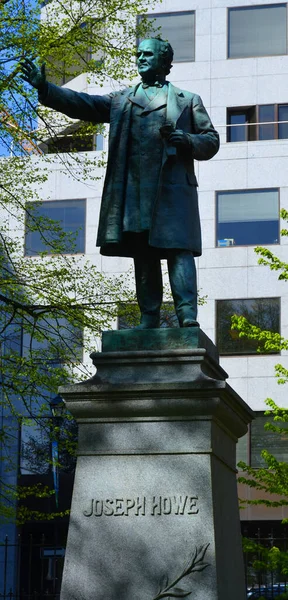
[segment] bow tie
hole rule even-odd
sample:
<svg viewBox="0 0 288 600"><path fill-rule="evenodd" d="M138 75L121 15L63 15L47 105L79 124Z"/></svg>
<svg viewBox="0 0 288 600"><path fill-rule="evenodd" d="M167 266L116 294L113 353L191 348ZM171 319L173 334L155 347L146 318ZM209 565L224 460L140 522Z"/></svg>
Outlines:
<svg viewBox="0 0 288 600"><path fill-rule="evenodd" d="M149 88L150 87L155 87L162 88L165 84L165 82L160 82L156 81L152 84L150 84L142 82L142 88L145 89Z"/></svg>

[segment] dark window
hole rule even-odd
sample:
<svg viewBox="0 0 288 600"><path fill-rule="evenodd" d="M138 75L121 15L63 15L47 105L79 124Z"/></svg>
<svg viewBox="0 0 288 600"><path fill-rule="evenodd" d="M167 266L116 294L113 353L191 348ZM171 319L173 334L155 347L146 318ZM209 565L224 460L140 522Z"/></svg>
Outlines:
<svg viewBox="0 0 288 600"><path fill-rule="evenodd" d="M103 134L95 135L87 135L79 136L71 134L63 136L60 135L49 141L45 146L47 154L55 153L74 152L101 151L103 150Z"/></svg>
<svg viewBox="0 0 288 600"><path fill-rule="evenodd" d="M34 360L41 360L41 356L45 355L45 361L60 361L69 358L73 360L81 361L83 357L83 332L80 326L72 324L63 316L58 316L44 315L38 318L36 324L31 318L31 326L30 328L27 319L25 327L23 331L23 356L31 355Z"/></svg>
<svg viewBox="0 0 288 600"><path fill-rule="evenodd" d="M25 250L25 255L30 256L34 256L44 252L51 254L55 253L72 254L81 253L85 252L85 232L86 210L86 200L72 200L50 201L35 203L27 203L26 208L27 212L26 217Z"/></svg>
<svg viewBox="0 0 288 600"><path fill-rule="evenodd" d="M66 60L61 61L53 59L53 70L51 66L47 69L49 81L59 86L66 84L79 75L88 71L89 69L88 64L91 59L91 53L89 49L81 56L76 50L73 59L73 64L67 64Z"/></svg>
<svg viewBox="0 0 288 600"><path fill-rule="evenodd" d="M264 459L260 456L263 449L267 450L270 453L279 461L284 462L288 462L288 447L287 443L288 439L288 424L280 423L281 427L287 428L287 434L284 433L280 434L265 429L265 424L270 422L270 423L274 424L273 417L260 412L256 412L255 418L248 427L248 432L243 437L239 439L236 449L236 464L241 461L255 468L261 468L266 466Z"/></svg>
<svg viewBox="0 0 288 600"><path fill-rule="evenodd" d="M2 347L1 351L3 356L16 355L14 354L21 355L22 353L22 324L20 318L19 320L15 319L15 321L9 322L10 313L6 310L6 306L2 304L0 306L0 322L2 331L1 336L1 341Z"/></svg>
<svg viewBox="0 0 288 600"><path fill-rule="evenodd" d="M19 318L9 323L2 333L2 351L3 359L8 357L9 361L16 354L23 357L37 361L43 362L43 356L45 356L45 363L52 361L55 367L62 364L65 359L81 361L83 352L83 328L81 323L70 323L64 316L53 314L44 313L35 309L34 318L26 315L24 325L22 319ZM0 318L7 315L2 315L0 310Z"/></svg>
<svg viewBox="0 0 288 600"><path fill-rule="evenodd" d="M50 434L49 420L44 418L39 418L39 420L32 419L22 420L21 431L20 475L44 475L49 473L51 465Z"/></svg>
<svg viewBox="0 0 288 600"><path fill-rule="evenodd" d="M236 447L236 465L241 461L247 463L245 464L249 464L250 460L249 459L249 445L250 433L249 429L250 425L248 425L248 431L245 435L238 439L238 441Z"/></svg>
<svg viewBox="0 0 288 600"><path fill-rule="evenodd" d="M228 58L252 57L272 55L283 55L287 53L287 7L285 3L281 4L254 6L235 8L228 9Z"/></svg>
<svg viewBox="0 0 288 600"><path fill-rule="evenodd" d="M280 105L278 108L278 138L280 139L284 139L288 138L288 105Z"/></svg>
<svg viewBox="0 0 288 600"><path fill-rule="evenodd" d="M240 111L233 111L232 113L228 113L227 142L233 142L246 141L248 138L248 134L249 130L246 123L249 123L248 110L242 110Z"/></svg>
<svg viewBox="0 0 288 600"><path fill-rule="evenodd" d="M174 51L174 62L195 61L195 13L192 11L187 11L185 12L166 13L156 14L150 14L145 16L152 21L152 26L151 33L147 32L146 38L150 36L155 37L160 36L163 40L167 40L171 45Z"/></svg>
<svg viewBox="0 0 288 600"><path fill-rule="evenodd" d="M227 142L233 142L248 141L257 139L257 134L255 125L256 121L256 106L246 107L227 109Z"/></svg>
<svg viewBox="0 0 288 600"><path fill-rule="evenodd" d="M57 468L67 473L75 471L75 449L77 438L77 425L75 421L70 418L65 417L54 417L48 414L42 416L23 419L21 425L21 443L20 462L19 466L20 470L20 475L47 475L53 468L53 459L57 461ZM47 407L47 413L49 413L49 407Z"/></svg>
<svg viewBox="0 0 288 600"><path fill-rule="evenodd" d="M275 110L274 105L263 105L259 107L258 113L259 117L259 140L266 140L275 139Z"/></svg>
<svg viewBox="0 0 288 600"><path fill-rule="evenodd" d="M288 137L288 104L279 105L273 104L271 105L259 105L246 107L232 108L227 108L227 142L253 141L258 140L283 139Z"/></svg>
<svg viewBox="0 0 288 600"><path fill-rule="evenodd" d="M216 238L218 247L224 247L238 245L252 245L275 244L279 243L279 193L278 189L256 190L226 191L217 193L217 225Z"/></svg>
<svg viewBox="0 0 288 600"><path fill-rule="evenodd" d="M220 355L243 354L254 354L262 349L257 340L251 340L243 337L239 337L239 332L231 328L231 318L234 314L245 317L251 324L256 326L265 331L280 332L280 298L256 298L252 299L242 299L220 300L216 301L217 337L217 344Z"/></svg>
<svg viewBox="0 0 288 600"><path fill-rule="evenodd" d="M257 414L256 419L252 421L250 426L251 434L251 467L265 467L266 464L264 460L261 456L262 449L266 450L270 453L279 461L284 462L288 462L288 436L285 434L279 434L269 430L265 430L264 427L267 422L273 423L273 418L269 417L269 415ZM281 427L285 427L285 423L281 423Z"/></svg>
<svg viewBox="0 0 288 600"><path fill-rule="evenodd" d="M47 59L47 69L49 81L60 86L66 84L77 76L83 73L89 72L91 64L101 67L103 66L104 58L103 44L106 38L104 20L95 19L94 21L90 20L77 25L64 35L59 37L58 46L54 54L52 47L50 56ZM62 52L63 60L59 60L59 56Z"/></svg>
<svg viewBox="0 0 288 600"><path fill-rule="evenodd" d="M139 308L137 304L123 304L119 305L118 318L118 329L132 329L138 325L140 320L140 313ZM160 327L163 328L169 327L171 328L178 327L178 320L176 316L174 307L173 303L165 302L162 306L160 313Z"/></svg>

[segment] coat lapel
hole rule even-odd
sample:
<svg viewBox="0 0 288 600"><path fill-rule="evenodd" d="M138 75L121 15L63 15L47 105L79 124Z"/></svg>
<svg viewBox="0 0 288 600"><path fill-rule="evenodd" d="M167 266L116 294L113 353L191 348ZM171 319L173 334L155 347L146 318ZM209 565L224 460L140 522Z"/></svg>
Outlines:
<svg viewBox="0 0 288 600"><path fill-rule="evenodd" d="M150 101L145 102L145 98L141 95L136 94L140 84L139 84L129 92L127 97L129 101L144 109L142 113L143 114L147 113L153 110L156 110L167 104L167 121L174 121L176 124L180 117L184 109L185 109L189 102L182 90L169 83L167 84L168 91L167 96L163 94L163 89Z"/></svg>
<svg viewBox="0 0 288 600"><path fill-rule="evenodd" d="M188 104L188 100L185 96L182 90L181 90L169 83L168 90L167 113L167 121L175 122L176 126L179 119L183 111Z"/></svg>

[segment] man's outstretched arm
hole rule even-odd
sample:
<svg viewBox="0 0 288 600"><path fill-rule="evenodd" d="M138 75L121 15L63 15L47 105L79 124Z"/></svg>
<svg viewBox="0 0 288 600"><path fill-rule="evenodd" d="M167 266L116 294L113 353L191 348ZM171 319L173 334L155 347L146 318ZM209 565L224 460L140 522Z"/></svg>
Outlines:
<svg viewBox="0 0 288 600"><path fill-rule="evenodd" d="M71 118L98 123L103 122L110 123L110 117L111 95L94 96L84 93L79 93L69 89L60 87L47 82L45 68L45 64L42 65L40 70L30 59L25 59L21 64L22 78L36 89L38 90L39 101L44 105L65 114Z"/></svg>

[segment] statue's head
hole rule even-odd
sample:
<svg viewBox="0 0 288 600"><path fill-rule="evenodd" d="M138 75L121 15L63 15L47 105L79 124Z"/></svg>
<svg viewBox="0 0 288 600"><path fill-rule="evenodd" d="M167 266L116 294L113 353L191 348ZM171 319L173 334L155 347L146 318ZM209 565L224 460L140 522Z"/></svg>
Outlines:
<svg viewBox="0 0 288 600"><path fill-rule="evenodd" d="M142 78L145 79L150 78L154 76L163 78L170 73L172 60L173 60L173 50L170 44L159 38L148 38L140 42L137 53L137 63L138 71Z"/></svg>

